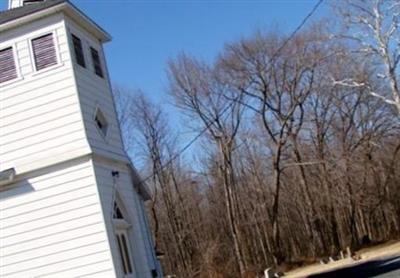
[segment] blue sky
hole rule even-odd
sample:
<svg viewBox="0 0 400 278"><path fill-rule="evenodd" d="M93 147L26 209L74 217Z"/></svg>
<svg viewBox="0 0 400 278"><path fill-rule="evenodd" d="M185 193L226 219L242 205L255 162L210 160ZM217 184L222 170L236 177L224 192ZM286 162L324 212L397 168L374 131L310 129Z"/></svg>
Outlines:
<svg viewBox="0 0 400 278"><path fill-rule="evenodd" d="M163 103L167 100L165 89L167 85L165 75L166 61L170 58L183 51L208 60L212 60L225 43L250 35L258 29L265 29L278 25L280 29L286 32L292 31L312 8L318 0L253 0L243 1L229 0L221 1L203 0L146 0L71 0L74 4L92 18L113 36L113 41L105 46L109 69L113 82L127 87L140 88L154 100ZM327 12L327 6L325 2L313 18L317 18ZM6 9L8 0L1 0L0 9Z"/></svg>
<svg viewBox="0 0 400 278"><path fill-rule="evenodd" d="M153 101L163 104L171 119L171 125L173 129L189 140L196 135L188 130L183 123L185 119L182 119L170 103L169 98L166 93L167 82L165 73L167 60L175 56L182 51L210 61L215 57L225 44L251 35L257 31L277 27L284 32L291 33L311 10L318 0L202 0L103 0L71 0L74 4L112 35L113 40L105 45L106 55L112 82L119 85L144 91ZM329 9L325 0L311 20L311 21L327 14ZM9 0L0 0L0 9L5 9Z"/></svg>

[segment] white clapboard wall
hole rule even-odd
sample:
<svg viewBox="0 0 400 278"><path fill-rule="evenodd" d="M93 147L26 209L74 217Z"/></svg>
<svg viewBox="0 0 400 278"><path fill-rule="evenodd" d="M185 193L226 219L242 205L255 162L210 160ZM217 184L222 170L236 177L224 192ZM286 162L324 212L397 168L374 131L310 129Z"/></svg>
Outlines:
<svg viewBox="0 0 400 278"><path fill-rule="evenodd" d="M0 49L7 46L13 46L18 75L17 79L0 86L0 171L14 167L18 173L28 172L44 166L68 160L82 153L89 153L90 149L85 133L73 71L66 30L64 21L61 15L57 15L33 22L28 25L10 31L0 36ZM30 41L33 38L50 32L54 35L57 52L58 64L42 71L35 72Z"/></svg>
<svg viewBox="0 0 400 278"><path fill-rule="evenodd" d="M103 49L99 40L66 15L60 12L1 33L0 38L0 48L13 47L18 77L8 82L0 84L0 172L13 167L16 172L16 181L0 189L0 277L150 277L157 264L154 258L154 248L151 239L143 205L144 200L133 184L139 182L132 177L129 161L124 151L111 91ZM134 271L132 275L124 276L118 247L116 243L112 218L113 202L116 195L122 201L127 212L127 220L130 224L129 237ZM38 72L34 63L31 40L49 33L53 35L56 51L57 63ZM86 64L86 68L76 65L71 34L79 36L82 42ZM105 78L98 77L93 70L90 47L98 50ZM99 129L94 118L99 108L106 119L108 124L106 137ZM113 170L119 173L118 177L112 177Z"/></svg>
<svg viewBox="0 0 400 278"><path fill-rule="evenodd" d="M82 159L68 164L62 169L52 168L50 172L33 177L28 177L15 184L11 189L1 192L0 205L0 277L76 277L82 275L92 275L92 277L114 277L114 270L100 202L92 167L91 161Z"/></svg>

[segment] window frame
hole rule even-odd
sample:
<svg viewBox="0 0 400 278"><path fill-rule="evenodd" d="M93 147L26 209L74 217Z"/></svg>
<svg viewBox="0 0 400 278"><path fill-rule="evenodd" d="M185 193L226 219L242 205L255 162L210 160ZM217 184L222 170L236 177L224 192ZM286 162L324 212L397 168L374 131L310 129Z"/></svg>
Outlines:
<svg viewBox="0 0 400 278"><path fill-rule="evenodd" d="M105 79L105 77L103 63L101 55L101 51L100 51L96 48L92 46L90 46L89 49L92 64L95 75L103 79ZM98 60L98 64L97 66L94 57L94 51L96 55L97 54ZM97 71L98 68L100 71L100 75Z"/></svg>
<svg viewBox="0 0 400 278"><path fill-rule="evenodd" d="M132 255L128 233L128 230L122 229L117 229L115 232L116 241L118 246L117 246L119 253L120 261L121 259L122 271L125 277L133 277L134 274L134 270L132 260Z"/></svg>
<svg viewBox="0 0 400 278"><path fill-rule="evenodd" d="M58 38L55 30L50 30L48 31L44 31L35 35L35 36L28 39L28 41L30 56L31 63L34 75L38 73L42 73L58 67L63 65L61 61L59 45ZM42 69L38 70L36 66L35 54L33 48L33 40L50 34L52 34L54 47L55 48L56 64L47 67Z"/></svg>
<svg viewBox="0 0 400 278"><path fill-rule="evenodd" d="M129 233L131 228L131 224L126 221L127 213L125 209L121 206L121 202L118 197L114 202L113 212L112 219L115 238L115 242L117 247L122 269L121 269L123 274L125 278L133 278L135 274L135 268L133 259L133 255ZM119 208L122 214L123 218L114 218L114 212L115 206ZM122 241L122 237L124 238L124 242Z"/></svg>
<svg viewBox="0 0 400 278"><path fill-rule="evenodd" d="M75 63L81 67L86 69L87 68L87 64L85 54L85 50L83 41L80 36L76 35L75 34L75 33L70 32L71 38L72 47L74 52L75 62ZM78 39L80 43L80 48L82 57L83 65L79 63L79 61L75 46L75 39Z"/></svg>
<svg viewBox="0 0 400 278"><path fill-rule="evenodd" d="M11 43L13 44L8 44L0 45L0 51L3 50L7 50L5 49L11 48L12 50L14 62L16 73L16 77L12 79L8 80L4 82L0 83L0 87L3 87L8 85L14 82L18 81L22 79L22 75L21 75L19 62L18 53L16 47L16 43Z"/></svg>
<svg viewBox="0 0 400 278"><path fill-rule="evenodd" d="M109 131L110 125L110 124L101 108L98 106L96 106L95 112L93 118L94 123L96 127L96 128L104 139L106 139ZM98 115L99 115L104 118L104 120L106 124L106 128L105 132L98 126L97 119Z"/></svg>

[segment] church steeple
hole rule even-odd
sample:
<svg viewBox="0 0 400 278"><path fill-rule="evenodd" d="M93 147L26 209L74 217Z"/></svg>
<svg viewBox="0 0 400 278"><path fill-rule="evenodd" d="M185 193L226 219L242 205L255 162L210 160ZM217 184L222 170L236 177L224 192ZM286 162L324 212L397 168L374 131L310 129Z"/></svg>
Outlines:
<svg viewBox="0 0 400 278"><path fill-rule="evenodd" d="M9 0L9 3L8 8L11 9L16 8L29 4L34 4L38 2L43 2L47 0Z"/></svg>
<svg viewBox="0 0 400 278"><path fill-rule="evenodd" d="M163 276L156 257L143 203L150 198L144 184L130 162L124 149L105 60L103 45L111 36L67 0L9 0L9 10L1 12L0 19L0 236L0 277L73 277L84 276L118 278L152 278L158 272L158 278Z"/></svg>

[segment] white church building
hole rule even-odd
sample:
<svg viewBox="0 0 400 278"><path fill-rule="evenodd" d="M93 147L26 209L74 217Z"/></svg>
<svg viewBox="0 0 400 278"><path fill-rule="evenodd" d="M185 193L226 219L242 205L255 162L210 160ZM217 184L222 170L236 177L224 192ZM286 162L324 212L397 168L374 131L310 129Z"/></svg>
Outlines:
<svg viewBox="0 0 400 278"><path fill-rule="evenodd" d="M102 45L111 40L110 35L67 0L9 0L9 9L0 13L0 278L58 277L106 277L145 278L162 276L155 252L145 213L144 202L149 199L149 195L124 150L112 95L110 82Z"/></svg>

